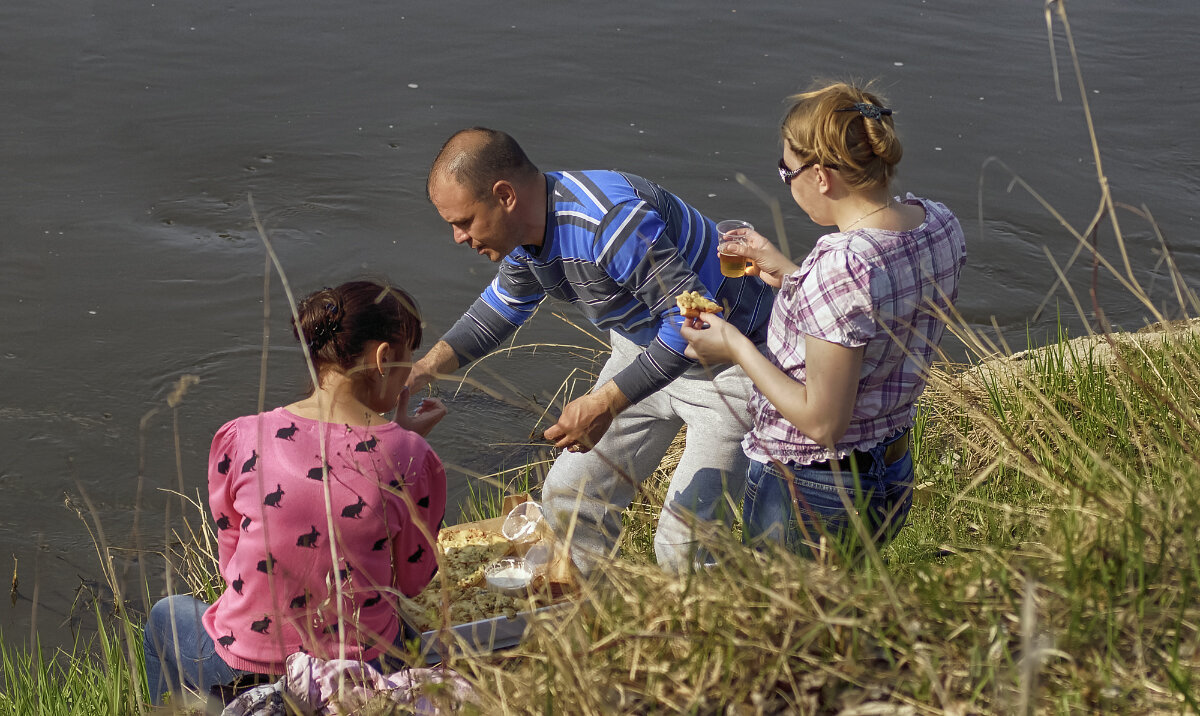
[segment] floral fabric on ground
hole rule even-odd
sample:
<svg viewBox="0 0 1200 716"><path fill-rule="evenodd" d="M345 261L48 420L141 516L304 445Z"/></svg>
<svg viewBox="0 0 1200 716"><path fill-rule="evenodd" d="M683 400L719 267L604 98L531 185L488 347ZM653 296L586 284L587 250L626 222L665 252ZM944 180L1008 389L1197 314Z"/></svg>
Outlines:
<svg viewBox="0 0 1200 716"><path fill-rule="evenodd" d="M408 668L386 675L360 661L344 660L322 660L300 652L287 657L286 675L276 683L257 687L241 695L226 707L221 716L286 716L285 702L308 713L337 715L354 713L366 703L386 701L411 709L413 713L430 716L454 713L471 695L471 686L456 672L441 667L427 668Z"/></svg>

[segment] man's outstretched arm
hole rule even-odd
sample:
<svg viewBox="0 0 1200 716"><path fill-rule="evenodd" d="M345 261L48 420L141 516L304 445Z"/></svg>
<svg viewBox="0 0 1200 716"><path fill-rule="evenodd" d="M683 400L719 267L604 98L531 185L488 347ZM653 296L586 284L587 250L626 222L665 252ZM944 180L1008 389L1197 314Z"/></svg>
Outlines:
<svg viewBox="0 0 1200 716"><path fill-rule="evenodd" d="M451 374L460 367L459 359L449 343L439 340L422 358L413 363L412 370L406 383L414 395L424 389L441 375Z"/></svg>

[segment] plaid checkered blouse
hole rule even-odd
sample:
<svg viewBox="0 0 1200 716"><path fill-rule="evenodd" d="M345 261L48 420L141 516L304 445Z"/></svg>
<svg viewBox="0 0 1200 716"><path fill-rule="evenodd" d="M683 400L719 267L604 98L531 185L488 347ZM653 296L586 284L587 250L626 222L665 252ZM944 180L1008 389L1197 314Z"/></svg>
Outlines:
<svg viewBox="0 0 1200 716"><path fill-rule="evenodd" d="M833 453L808 438L784 418L756 388L749 404L755 425L743 441L743 449L751 459L762 462L773 460L801 465L844 456L853 449L868 449L898 430L910 426L927 379L926 369L935 357L944 328L943 317L956 298L960 273L966 257L965 239L959 222L945 205L908 195L904 203L923 205L927 220L914 230L902 232L868 229L831 233L820 238L797 272L785 278L774 303L766 341L772 361L792 378L805 383L805 335L851 347L865 347L856 402L848 429Z"/></svg>

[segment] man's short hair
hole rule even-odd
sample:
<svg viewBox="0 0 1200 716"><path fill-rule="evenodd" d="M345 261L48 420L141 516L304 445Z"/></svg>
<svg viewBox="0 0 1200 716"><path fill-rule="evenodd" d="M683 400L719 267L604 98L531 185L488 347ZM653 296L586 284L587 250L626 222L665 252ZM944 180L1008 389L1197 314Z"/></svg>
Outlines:
<svg viewBox="0 0 1200 716"><path fill-rule="evenodd" d="M432 164L427 183L427 190L436 178L450 177L478 198L486 197L498 180L519 180L539 173L538 169L529 159L516 140L504 132L483 127L472 127L455 133L444 144Z"/></svg>

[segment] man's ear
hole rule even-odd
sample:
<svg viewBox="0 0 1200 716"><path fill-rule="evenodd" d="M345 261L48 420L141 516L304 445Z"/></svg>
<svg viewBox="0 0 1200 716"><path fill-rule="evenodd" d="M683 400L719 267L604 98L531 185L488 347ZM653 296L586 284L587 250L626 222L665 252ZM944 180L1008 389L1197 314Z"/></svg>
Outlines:
<svg viewBox="0 0 1200 716"><path fill-rule="evenodd" d="M499 180L492 186L492 195L500 205L510 210L516 204L517 198L517 193L514 186L508 180Z"/></svg>

